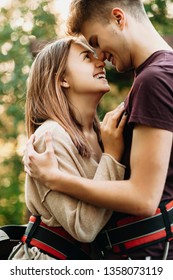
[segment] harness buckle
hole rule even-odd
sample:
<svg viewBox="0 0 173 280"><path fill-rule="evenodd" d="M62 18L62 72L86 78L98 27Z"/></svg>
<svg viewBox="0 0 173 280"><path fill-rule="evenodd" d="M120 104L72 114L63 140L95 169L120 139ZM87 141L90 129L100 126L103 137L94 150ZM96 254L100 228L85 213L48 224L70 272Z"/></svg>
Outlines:
<svg viewBox="0 0 173 280"><path fill-rule="evenodd" d="M41 216L39 216L33 215L33 216L35 219L36 220L32 223L28 223L28 225L24 234L24 235L28 236L27 237L25 241L26 244L29 245L30 245L31 239L32 239L34 234L39 226L41 221Z"/></svg>
<svg viewBox="0 0 173 280"><path fill-rule="evenodd" d="M108 243L107 249L108 247L108 249L112 249L113 248L112 245L111 240L110 242L109 234L107 230L105 230L106 236Z"/></svg>
<svg viewBox="0 0 173 280"><path fill-rule="evenodd" d="M164 201L160 203L159 207L162 214L163 220L165 227L166 235L166 239L168 242L172 240L173 238L173 234L171 228L171 223L169 214L169 210L167 210L166 205L166 204Z"/></svg>

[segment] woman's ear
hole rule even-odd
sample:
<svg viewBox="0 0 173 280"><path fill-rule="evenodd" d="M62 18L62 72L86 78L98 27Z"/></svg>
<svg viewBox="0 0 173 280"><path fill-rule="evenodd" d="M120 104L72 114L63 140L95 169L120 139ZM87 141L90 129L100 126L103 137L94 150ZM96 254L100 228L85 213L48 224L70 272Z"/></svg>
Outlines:
<svg viewBox="0 0 173 280"><path fill-rule="evenodd" d="M62 82L61 80L61 86L65 88L69 88L70 86L68 82L64 77Z"/></svg>

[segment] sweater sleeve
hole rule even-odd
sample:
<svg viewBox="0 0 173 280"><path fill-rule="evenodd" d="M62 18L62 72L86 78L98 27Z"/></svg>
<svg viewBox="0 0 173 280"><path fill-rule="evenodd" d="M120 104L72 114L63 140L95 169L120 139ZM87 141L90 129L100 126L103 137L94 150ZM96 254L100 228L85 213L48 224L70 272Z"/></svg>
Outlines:
<svg viewBox="0 0 173 280"><path fill-rule="evenodd" d="M103 153L94 177L94 180L112 180L110 181L117 180L123 180L124 178L125 170L125 166L120 163L114 159L111 155L104 153Z"/></svg>
<svg viewBox="0 0 173 280"><path fill-rule="evenodd" d="M98 233L104 226L108 221L112 215L112 211L102 208L96 207L84 202L78 200L62 193L48 190L40 185L40 192L42 189L41 200L43 205L45 206L51 217L48 224L48 220L44 220L44 216L42 219L46 224L56 226L60 225L67 231L76 239L82 242L89 242L93 241ZM114 180L121 177L118 170L119 166L112 158L105 154L103 155L99 164L95 165L91 164L89 159L84 159L79 155L77 150L68 134L62 130L60 134L59 128L52 131L53 137L53 141L55 152L59 165L60 170L64 172L83 177L87 177L85 171L91 169L92 173L94 167L95 169L92 178L94 177L94 173L96 172L97 175L96 178L102 178L102 180Z"/></svg>

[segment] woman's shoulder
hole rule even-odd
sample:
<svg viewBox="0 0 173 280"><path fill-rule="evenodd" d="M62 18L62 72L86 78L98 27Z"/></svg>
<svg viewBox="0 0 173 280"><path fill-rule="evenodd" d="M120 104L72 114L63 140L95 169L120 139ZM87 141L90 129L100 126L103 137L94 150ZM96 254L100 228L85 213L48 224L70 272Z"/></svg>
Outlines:
<svg viewBox="0 0 173 280"><path fill-rule="evenodd" d="M44 141L46 132L50 132L51 133L52 137L56 142L63 143L63 142L66 143L71 144L72 141L71 138L66 130L56 121L49 119L51 120L47 120L40 126L39 126L35 132L36 138L36 142Z"/></svg>
<svg viewBox="0 0 173 280"><path fill-rule="evenodd" d="M68 134L62 126L56 121L50 119L48 120L47 120L42 124L39 126L35 132L36 137L38 137L42 135L43 134L48 131L54 134L57 133L62 133L60 134L65 135L67 136Z"/></svg>

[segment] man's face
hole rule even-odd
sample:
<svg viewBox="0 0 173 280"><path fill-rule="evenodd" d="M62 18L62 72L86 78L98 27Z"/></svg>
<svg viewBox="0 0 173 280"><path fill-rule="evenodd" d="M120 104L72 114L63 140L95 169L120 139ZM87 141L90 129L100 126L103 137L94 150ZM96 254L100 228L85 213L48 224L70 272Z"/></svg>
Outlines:
<svg viewBox="0 0 173 280"><path fill-rule="evenodd" d="M86 39L89 43L96 51L99 58L104 60L106 59L112 63L115 67L118 72L125 72L132 68L131 57L127 39L126 38L124 28L123 30L118 27L114 22L110 23L103 23L96 21L86 21L83 25L81 31L81 32Z"/></svg>

